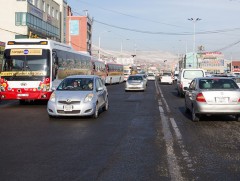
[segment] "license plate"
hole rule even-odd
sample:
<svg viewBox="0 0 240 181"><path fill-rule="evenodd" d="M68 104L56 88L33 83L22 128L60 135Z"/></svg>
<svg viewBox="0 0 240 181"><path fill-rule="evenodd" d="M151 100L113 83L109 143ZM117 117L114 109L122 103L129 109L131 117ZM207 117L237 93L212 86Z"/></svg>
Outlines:
<svg viewBox="0 0 240 181"><path fill-rule="evenodd" d="M73 107L72 105L65 105L64 107L64 111L72 111Z"/></svg>
<svg viewBox="0 0 240 181"><path fill-rule="evenodd" d="M28 94L17 94L17 96L22 97L26 97L30 95Z"/></svg>
<svg viewBox="0 0 240 181"><path fill-rule="evenodd" d="M223 103L228 103L228 98L226 97L216 97L216 103L225 104Z"/></svg>

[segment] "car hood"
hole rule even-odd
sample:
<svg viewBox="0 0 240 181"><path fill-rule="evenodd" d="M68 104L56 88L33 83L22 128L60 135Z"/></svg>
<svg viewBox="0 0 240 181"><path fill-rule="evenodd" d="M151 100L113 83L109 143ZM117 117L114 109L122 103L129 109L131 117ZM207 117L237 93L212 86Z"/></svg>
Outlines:
<svg viewBox="0 0 240 181"><path fill-rule="evenodd" d="M55 95L57 100L65 100L69 99L73 101L79 101L84 100L86 96L90 93L92 93L92 91L55 91Z"/></svg>

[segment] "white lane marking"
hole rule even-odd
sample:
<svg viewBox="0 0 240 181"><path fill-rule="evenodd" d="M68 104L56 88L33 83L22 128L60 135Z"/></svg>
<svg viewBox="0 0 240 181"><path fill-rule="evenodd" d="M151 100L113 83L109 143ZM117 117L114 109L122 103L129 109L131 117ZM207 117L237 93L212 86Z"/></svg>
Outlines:
<svg viewBox="0 0 240 181"><path fill-rule="evenodd" d="M179 164L178 166L177 158L174 152L173 145L174 145L173 141L173 137L169 127L169 122L167 117L165 116L163 108L159 105L159 110L162 123L163 127L162 130L164 135L164 139L166 143L167 158L168 164L168 168L171 178L171 180L175 181L179 181L183 180L183 178L180 169Z"/></svg>
<svg viewBox="0 0 240 181"><path fill-rule="evenodd" d="M188 152L185 147L183 143L182 136L179 129L178 128L176 123L174 119L175 118L170 118L170 121L175 132L175 134L177 138L178 143L181 149L181 152L184 158L184 159L187 163L187 167L192 171L194 171L193 167L193 163L190 157Z"/></svg>
<svg viewBox="0 0 240 181"><path fill-rule="evenodd" d="M177 125L174 119L175 118L169 118L173 129L177 138L177 141L179 146L181 150L181 154L182 154L184 159L187 163L187 168L188 166L189 170L194 171L193 166L193 162L190 157L188 152L185 147L183 143L182 136L180 130L179 130ZM162 100L158 100L159 103L161 103L161 106L164 104L168 113L172 112L171 111L167 103L165 98L164 97L161 89L159 85L157 84L156 83L156 88L159 89L160 95L162 96L160 96ZM159 109L160 113L161 115L161 112ZM161 108L163 110L162 106ZM170 128L169 131L170 133ZM163 101L163 103L161 102ZM158 105L160 106L160 104Z"/></svg>
<svg viewBox="0 0 240 181"><path fill-rule="evenodd" d="M159 105L159 111L160 113L164 113L164 112L163 108Z"/></svg>
<svg viewBox="0 0 240 181"><path fill-rule="evenodd" d="M167 103L165 98L163 96L162 99L165 105L167 112L170 113L171 112L169 107Z"/></svg>

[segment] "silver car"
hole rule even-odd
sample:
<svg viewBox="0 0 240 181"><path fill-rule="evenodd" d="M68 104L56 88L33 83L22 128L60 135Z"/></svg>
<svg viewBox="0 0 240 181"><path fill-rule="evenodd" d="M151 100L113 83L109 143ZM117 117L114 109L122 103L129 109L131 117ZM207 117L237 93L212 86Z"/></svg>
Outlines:
<svg viewBox="0 0 240 181"><path fill-rule="evenodd" d="M235 81L231 78L223 77L202 77L193 79L188 88L185 95L185 107L187 112L191 112L192 117L192 121L199 121L202 115L212 115L216 114L235 115L236 121L240 121L240 90L238 86Z"/></svg>
<svg viewBox="0 0 240 181"><path fill-rule="evenodd" d="M147 80L142 76L144 75L139 75L135 74L137 75L130 75L126 81L125 86L125 91L135 91L139 90L143 91L145 90L147 85Z"/></svg>
<svg viewBox="0 0 240 181"><path fill-rule="evenodd" d="M108 92L100 77L93 75L76 75L67 77L61 82L57 88L52 94L48 102L47 106L47 110L49 117L62 116L92 116L93 118L97 118L99 114L99 108L103 108L104 111L108 110Z"/></svg>

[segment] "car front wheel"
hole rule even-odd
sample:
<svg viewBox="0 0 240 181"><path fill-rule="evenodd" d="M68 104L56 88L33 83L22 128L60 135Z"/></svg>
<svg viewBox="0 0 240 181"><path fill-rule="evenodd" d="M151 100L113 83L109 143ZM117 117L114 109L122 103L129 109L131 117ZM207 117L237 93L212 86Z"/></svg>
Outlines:
<svg viewBox="0 0 240 181"><path fill-rule="evenodd" d="M98 104L96 103L94 114L91 116L95 119L98 118L99 112Z"/></svg>
<svg viewBox="0 0 240 181"><path fill-rule="evenodd" d="M109 107L108 98L107 96L105 103L104 108L103 106L103 111L107 111Z"/></svg>

